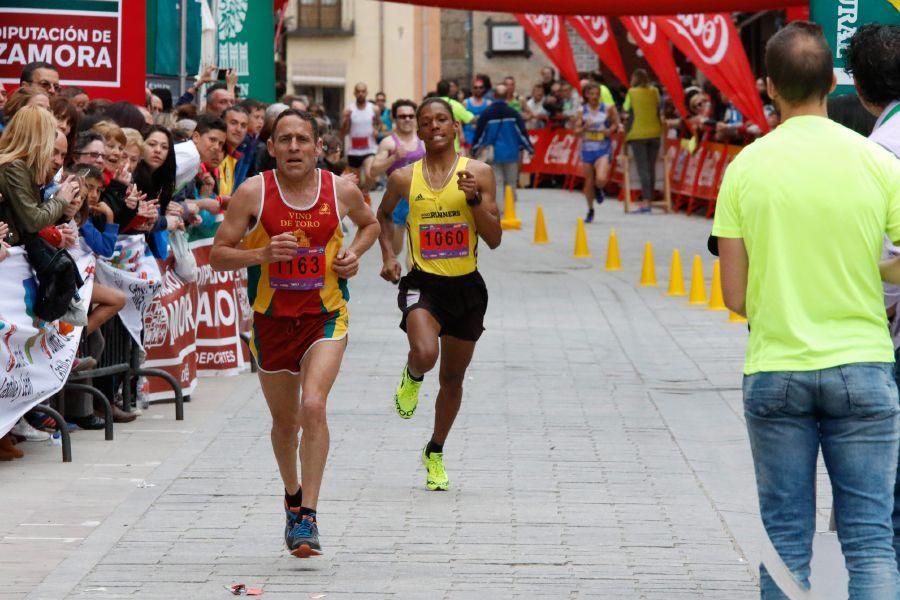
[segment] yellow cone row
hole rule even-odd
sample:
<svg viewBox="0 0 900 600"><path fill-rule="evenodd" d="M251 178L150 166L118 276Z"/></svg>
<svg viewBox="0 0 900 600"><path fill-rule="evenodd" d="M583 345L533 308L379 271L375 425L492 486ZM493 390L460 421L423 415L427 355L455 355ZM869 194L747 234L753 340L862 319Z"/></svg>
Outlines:
<svg viewBox="0 0 900 600"><path fill-rule="evenodd" d="M711 288L707 298L701 255L695 255L692 262L690 291L686 293L680 252L676 248L672 254L667 296L688 296L689 305L705 305L710 311L729 311L729 322L747 323L745 318L727 309L722 291L720 262L717 258L713 264ZM643 287L657 287L652 242L645 242L639 285ZM622 267L616 230L611 228L608 240L605 267L605 271L621 271ZM507 186L505 192L505 210L501 225L503 229L521 229L521 222L517 217L511 188ZM589 249L584 221L581 217L577 220L573 258L588 258L592 256ZM539 205L536 211L533 243L539 245L548 244L549 240L543 208Z"/></svg>

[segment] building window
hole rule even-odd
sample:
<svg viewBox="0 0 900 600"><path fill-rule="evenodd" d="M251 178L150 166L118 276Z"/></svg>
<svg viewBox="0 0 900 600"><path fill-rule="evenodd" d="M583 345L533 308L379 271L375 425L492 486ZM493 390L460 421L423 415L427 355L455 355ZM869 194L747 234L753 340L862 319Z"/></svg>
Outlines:
<svg viewBox="0 0 900 600"><path fill-rule="evenodd" d="M299 7L299 29L317 29L336 30L341 28L341 4L340 0L300 0Z"/></svg>

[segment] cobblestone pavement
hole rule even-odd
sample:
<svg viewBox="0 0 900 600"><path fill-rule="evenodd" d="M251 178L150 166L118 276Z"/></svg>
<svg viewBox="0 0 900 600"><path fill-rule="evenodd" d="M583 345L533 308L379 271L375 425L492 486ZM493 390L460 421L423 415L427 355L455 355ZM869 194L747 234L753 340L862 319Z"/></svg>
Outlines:
<svg viewBox="0 0 900 600"><path fill-rule="evenodd" d="M482 246L480 262L491 296L485 333L467 378L463 408L444 454L453 485L448 493L427 492L419 454L430 432L437 377L428 376L418 414L410 423L394 415L391 395L405 358L405 337L397 327L396 288L379 280L377 249L365 257L363 273L352 282L350 346L330 402L331 450L319 513L325 556L305 562L289 557L282 548L281 488L268 439L269 418L254 375L203 380L181 423L174 421L172 406L155 405L136 423L117 427L115 442L103 442L99 431L74 435L74 463L60 464L57 449L31 443L25 459L0 466L0 600L80 598L207 599L228 597L224 586L239 582L264 589L264 598L474 598L748 599L756 596L760 530L750 455L740 407L740 372L746 328L665 293L672 248L680 248L687 274L692 255L702 254L709 278L712 262L704 247L711 223L699 217L623 214L619 203L606 202L588 232L593 259L572 259L575 218L584 214L580 196L556 190L522 190L519 210L524 230L505 233L502 247L492 253ZM643 243L653 240L660 288L637 287ZM601 269L610 225L618 231L624 270L610 274ZM536 202L545 209L552 244L534 247L531 238ZM821 518L828 514L827 485L822 484Z"/></svg>

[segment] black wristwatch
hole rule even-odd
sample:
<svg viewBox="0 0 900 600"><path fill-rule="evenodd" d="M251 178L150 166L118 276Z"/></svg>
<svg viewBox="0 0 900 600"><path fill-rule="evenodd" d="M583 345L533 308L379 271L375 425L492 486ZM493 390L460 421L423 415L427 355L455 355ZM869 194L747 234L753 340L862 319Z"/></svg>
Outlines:
<svg viewBox="0 0 900 600"><path fill-rule="evenodd" d="M471 207L474 207L480 205L482 201L481 195L480 194L476 192L476 195L471 200L467 198L466 200L467 204Z"/></svg>

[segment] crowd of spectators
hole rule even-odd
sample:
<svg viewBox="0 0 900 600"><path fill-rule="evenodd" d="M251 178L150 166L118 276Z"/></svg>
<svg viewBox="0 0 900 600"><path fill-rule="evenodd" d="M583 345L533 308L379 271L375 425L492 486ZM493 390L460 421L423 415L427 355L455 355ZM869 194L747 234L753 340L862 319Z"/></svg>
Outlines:
<svg viewBox="0 0 900 600"><path fill-rule="evenodd" d="M299 98L285 97L282 102L268 107L252 99L237 100L237 77L230 71L224 82L213 81L214 68L205 69L184 95L174 101L168 90L147 90L143 105L91 98L79 87L61 86L58 70L51 64L37 61L22 69L20 86L10 94L0 91L0 261L7 258L10 246L22 246L35 238L52 247L68 249L72 255L91 253L99 260L112 260L121 236L144 236L145 254L163 260L170 256L169 236L193 227L213 231L218 214L227 206L232 191L270 162L264 143L274 117L289 106L312 110L326 119L323 111ZM89 302L90 309L72 371L76 374L96 367L105 348L101 326L117 315L126 303L126 292L95 282ZM0 460L10 460L23 454L15 441L47 439L56 423L39 409L28 414L0 442ZM114 421L129 422L141 415L141 409L127 410L123 403L123 385L135 385L121 377L111 376L96 378L93 384L112 400ZM106 426L105 415L86 398L77 403L67 398L65 418L72 428L101 429Z"/></svg>
<svg viewBox="0 0 900 600"><path fill-rule="evenodd" d="M169 255L168 235L194 227L210 233L233 192L245 179L274 166L265 146L275 118L290 107L315 115L324 145L318 166L356 181L369 180L364 191L384 183L382 171L374 174L348 164L342 120L305 96L288 94L269 105L240 96L236 73L227 72L223 81L216 80L216 67L205 68L179 99L166 88L147 90L143 105L92 97L76 86L61 86L58 70L49 63L35 62L22 69L20 86L10 94L0 85L0 228L3 238L0 259L5 258L7 245L21 245L35 235L56 248L77 248L109 260L121 235L143 235L147 253L161 260ZM558 80L554 69L545 66L521 95L514 76L494 81L488 74L476 74L466 88L454 80L443 79L429 95L448 99L459 123L460 151L493 163L498 174L498 198L504 186L517 187L522 152L533 152L527 130L550 128L579 129L586 101L569 82ZM760 127L747 122L731 102L707 82L683 78L688 115L679 116L668 93L644 69L635 70L628 87L608 84L599 72L583 73L582 90L599 89L601 103L618 116L610 128L623 128L637 164L645 203L655 196L655 167L662 139L679 139L692 150L705 140L744 144L761 135ZM74 373L96 366L104 346L99 326L115 316L127 300L120 290L96 284L91 299L92 308ZM394 102L379 90L372 103L376 144L394 133L397 106L416 105L408 99ZM89 405L72 403L66 419L84 429L102 429L105 419ZM38 416L21 421L11 433L20 439L42 439L52 420ZM131 421L141 412L122 410L122 381L113 378L101 387L115 402L115 420ZM770 127L777 127L780 117L761 78L757 85ZM836 100L834 110L861 119L859 131L872 127L859 106ZM6 437L0 443L0 459L19 454Z"/></svg>

